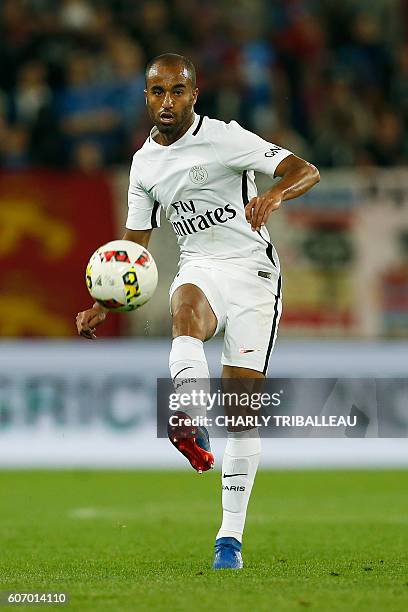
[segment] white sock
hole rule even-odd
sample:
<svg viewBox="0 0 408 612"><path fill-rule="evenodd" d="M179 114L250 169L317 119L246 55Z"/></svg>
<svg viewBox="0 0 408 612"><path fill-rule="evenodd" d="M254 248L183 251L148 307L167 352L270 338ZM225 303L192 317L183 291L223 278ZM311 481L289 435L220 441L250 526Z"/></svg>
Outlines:
<svg viewBox="0 0 408 612"><path fill-rule="evenodd" d="M179 336L173 340L169 360L170 373L175 389L179 393L191 393L192 391L209 393L210 389L209 374L208 366L204 351L203 341L190 336ZM199 416L205 416L205 410L207 401L199 405L182 407L180 409L192 418Z"/></svg>
<svg viewBox="0 0 408 612"><path fill-rule="evenodd" d="M257 428L249 431L229 433L222 466L222 499L223 515L222 524L215 539L223 537L232 537L241 542L245 523L247 507L259 462L261 450L261 443ZM240 474L235 477L231 474Z"/></svg>

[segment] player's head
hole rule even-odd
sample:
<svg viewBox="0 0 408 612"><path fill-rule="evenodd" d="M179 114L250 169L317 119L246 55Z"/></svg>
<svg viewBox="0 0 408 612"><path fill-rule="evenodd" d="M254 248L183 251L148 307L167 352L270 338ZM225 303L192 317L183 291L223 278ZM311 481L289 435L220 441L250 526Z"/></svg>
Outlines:
<svg viewBox="0 0 408 612"><path fill-rule="evenodd" d="M145 95L148 111L151 119L160 132L169 133L181 131L186 124L191 121L194 107L198 94L198 90L196 86L196 74L194 65L189 59L181 55L170 53L166 53L152 59L147 65L145 73L145 80L146 84Z"/></svg>

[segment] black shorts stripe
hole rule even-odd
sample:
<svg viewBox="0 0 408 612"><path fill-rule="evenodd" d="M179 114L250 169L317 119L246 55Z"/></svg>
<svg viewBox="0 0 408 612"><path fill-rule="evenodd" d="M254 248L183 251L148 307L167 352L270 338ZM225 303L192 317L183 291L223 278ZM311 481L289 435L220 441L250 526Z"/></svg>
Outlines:
<svg viewBox="0 0 408 612"><path fill-rule="evenodd" d="M197 126L194 131L193 130L192 136L196 136L199 131L201 127L203 122L204 116L200 116L200 118Z"/></svg>
<svg viewBox="0 0 408 612"><path fill-rule="evenodd" d="M281 276L279 276L278 283L277 295L275 296L274 315L272 325L271 333L270 337L267 351L263 370L263 374L266 375L271 352L276 334L277 329L278 313L279 315L278 307L278 303L281 296Z"/></svg>
<svg viewBox="0 0 408 612"><path fill-rule="evenodd" d="M151 215L151 226L152 228L156 228L158 227L157 220L157 212L160 206L160 204L159 202L155 200L154 203Z"/></svg>
<svg viewBox="0 0 408 612"><path fill-rule="evenodd" d="M247 170L244 170L242 174L242 185L241 183L242 199L243 204L244 208L249 201L248 194L248 189L247 174Z"/></svg>

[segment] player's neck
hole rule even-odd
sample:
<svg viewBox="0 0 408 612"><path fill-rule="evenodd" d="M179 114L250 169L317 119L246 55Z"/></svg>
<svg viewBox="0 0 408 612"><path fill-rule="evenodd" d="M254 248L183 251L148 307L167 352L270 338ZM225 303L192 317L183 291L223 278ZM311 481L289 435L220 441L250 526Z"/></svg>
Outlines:
<svg viewBox="0 0 408 612"><path fill-rule="evenodd" d="M181 138L187 132L194 122L195 118L194 111L187 121L180 126L171 131L167 132L159 132L154 137L155 142L163 146L168 146L172 144Z"/></svg>

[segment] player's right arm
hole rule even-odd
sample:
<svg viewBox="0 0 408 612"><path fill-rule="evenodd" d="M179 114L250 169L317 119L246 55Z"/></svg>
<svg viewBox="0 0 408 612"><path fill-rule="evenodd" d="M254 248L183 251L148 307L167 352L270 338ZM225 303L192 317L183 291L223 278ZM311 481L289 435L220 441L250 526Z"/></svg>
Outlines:
<svg viewBox="0 0 408 612"><path fill-rule="evenodd" d="M123 240L127 240L132 241L145 247L148 248L148 246L153 228L145 230L133 230L126 228L124 236L123 235Z"/></svg>
<svg viewBox="0 0 408 612"><path fill-rule="evenodd" d="M135 242L147 248L153 228L160 226L160 211L159 206L143 188L138 182L135 167L135 159L134 157L130 173L128 196L128 214L125 233L123 239ZM92 339L96 338L95 332L97 327L105 320L108 312L105 308L96 302L92 307L77 314L76 323L78 334L88 339Z"/></svg>

